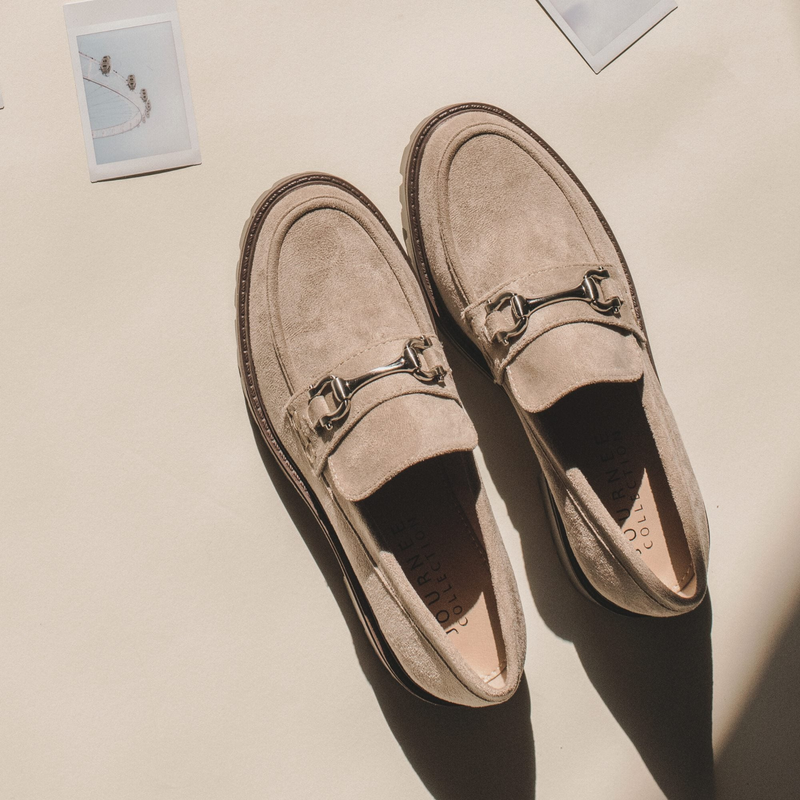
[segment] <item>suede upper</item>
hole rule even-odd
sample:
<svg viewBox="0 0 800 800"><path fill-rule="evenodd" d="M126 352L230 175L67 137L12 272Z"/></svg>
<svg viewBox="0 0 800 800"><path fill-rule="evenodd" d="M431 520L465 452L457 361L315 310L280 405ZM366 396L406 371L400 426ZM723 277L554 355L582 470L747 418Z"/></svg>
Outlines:
<svg viewBox="0 0 800 800"><path fill-rule="evenodd" d="M540 460L565 526L569 544L584 574L599 593L622 609L665 617L691 609L701 601L705 591L708 533L703 502L651 360L639 306L627 268L602 216L562 161L545 145L509 115L487 106L467 106L441 112L423 129L417 141L415 173L408 204L416 209L411 232L419 244L416 254L427 277L435 286L439 313L448 315L480 352L496 382L502 385L515 405ZM565 457L559 437L544 423L553 415L543 414L578 391L609 384L630 384L640 395L643 415L661 462L655 471L664 473L686 542L679 547L690 551L692 579L666 586L646 565L574 463ZM535 308L523 318L514 311L511 295L523 309ZM540 302L564 293L586 296Z"/></svg>
<svg viewBox="0 0 800 800"><path fill-rule="evenodd" d="M374 612L382 632L407 675L426 692L449 702L475 706L499 702L511 695L521 679L525 644L524 624L513 576L471 454L477 443L476 431L461 405L446 357L407 259L382 221L351 186L328 176L303 176L275 191L257 231L247 292L247 352L243 371L280 449L291 458L326 512ZM399 558L376 535L372 518L383 514L373 499L412 466L441 461L458 497L467 496L457 488L460 473L473 475L467 507L494 584L505 684L492 686L470 666L432 614L403 571ZM362 383L343 403L332 384L353 383L377 371L382 375Z"/></svg>

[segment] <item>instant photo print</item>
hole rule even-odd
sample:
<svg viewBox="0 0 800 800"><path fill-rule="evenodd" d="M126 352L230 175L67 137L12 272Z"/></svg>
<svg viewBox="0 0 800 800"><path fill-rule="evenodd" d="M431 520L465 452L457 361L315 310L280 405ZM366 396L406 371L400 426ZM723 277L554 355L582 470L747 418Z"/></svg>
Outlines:
<svg viewBox="0 0 800 800"><path fill-rule="evenodd" d="M201 163L198 141L176 4L174 0L92 0L64 5L64 10L91 182L158 171Z"/></svg>
<svg viewBox="0 0 800 800"><path fill-rule="evenodd" d="M675 0L538 0L543 7L593 70L598 73L677 7Z"/></svg>

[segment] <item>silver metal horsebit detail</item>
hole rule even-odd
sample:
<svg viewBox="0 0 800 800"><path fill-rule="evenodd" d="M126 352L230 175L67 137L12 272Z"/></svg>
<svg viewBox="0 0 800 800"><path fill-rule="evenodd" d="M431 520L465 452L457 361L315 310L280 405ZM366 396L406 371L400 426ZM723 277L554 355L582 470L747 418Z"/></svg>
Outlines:
<svg viewBox="0 0 800 800"><path fill-rule="evenodd" d="M349 379L343 379L333 374L324 378L309 389L310 400L329 393L337 406L329 413L323 416L317 421L315 427L319 429L332 430L334 424L347 416L353 395L360 389L372 382L387 375L401 373L410 373L418 380L424 383L442 382L446 375L446 370L438 365L431 370L425 370L419 355L433 344L426 335L409 339L404 346L402 355L392 363L375 368L360 376Z"/></svg>
<svg viewBox="0 0 800 800"><path fill-rule="evenodd" d="M510 341L520 336L526 329L530 315L539 308L559 302L570 300L580 300L586 302L593 308L603 314L618 314L623 301L617 295L606 300L602 299L600 292L600 282L610 276L607 269L591 269L586 272L581 283L578 287L537 298L527 298L512 292L507 292L499 296L487 304L487 314L510 306L515 326L507 331L499 331L494 336L507 346Z"/></svg>

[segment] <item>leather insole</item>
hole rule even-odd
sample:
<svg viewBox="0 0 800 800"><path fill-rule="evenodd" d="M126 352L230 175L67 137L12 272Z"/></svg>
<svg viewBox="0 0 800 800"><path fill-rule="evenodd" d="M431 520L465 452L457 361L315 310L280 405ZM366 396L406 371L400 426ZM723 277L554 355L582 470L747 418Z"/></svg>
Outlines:
<svg viewBox="0 0 800 800"><path fill-rule="evenodd" d="M677 591L683 589L693 577L691 559L680 519L641 403L639 383L603 383L576 390L539 415L548 437L559 453L565 467L576 467L583 473L590 485L645 563L664 584Z"/></svg>
<svg viewBox="0 0 800 800"><path fill-rule="evenodd" d="M363 515L367 519L383 549L392 553L418 595L464 658L487 683L502 685L505 660L495 599L475 508L474 484L463 454L457 453L435 458L410 467L360 504Z"/></svg>

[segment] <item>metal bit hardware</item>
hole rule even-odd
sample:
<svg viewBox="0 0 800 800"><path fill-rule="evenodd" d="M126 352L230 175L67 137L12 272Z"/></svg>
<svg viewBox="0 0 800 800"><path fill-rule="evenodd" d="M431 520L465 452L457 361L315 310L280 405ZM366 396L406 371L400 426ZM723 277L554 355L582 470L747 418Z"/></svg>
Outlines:
<svg viewBox="0 0 800 800"><path fill-rule="evenodd" d="M499 339L502 344L507 345L514 339L518 338L526 329L530 315L540 308L556 303L569 300L578 300L586 302L593 308L603 314L618 314L623 301L617 295L606 300L602 299L600 292L600 282L610 276L607 269L592 269L586 272L581 283L578 287L537 298L527 298L512 292L507 292L499 296L487 304L487 315L510 305L514 325L511 329L497 332L494 338Z"/></svg>
<svg viewBox="0 0 800 800"><path fill-rule="evenodd" d="M360 376L349 379L343 379L335 375L325 377L309 389L309 399L321 396L329 396L335 404L333 410L318 420L315 427L319 429L332 430L334 424L345 418L349 411L351 399L357 391L373 381L388 375L400 373L410 373L418 380L424 383L442 382L447 373L443 367L437 366L431 370L425 370L419 355L433 344L427 336L411 338L405 344L402 355L396 360L388 365L377 367Z"/></svg>

